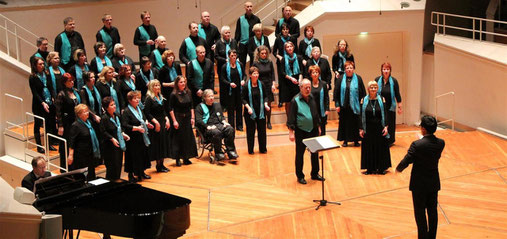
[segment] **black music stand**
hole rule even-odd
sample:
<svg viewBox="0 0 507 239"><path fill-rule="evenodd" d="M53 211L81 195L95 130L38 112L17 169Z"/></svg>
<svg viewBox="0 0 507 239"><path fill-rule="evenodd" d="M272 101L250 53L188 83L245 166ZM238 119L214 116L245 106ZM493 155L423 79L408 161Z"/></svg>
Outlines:
<svg viewBox="0 0 507 239"><path fill-rule="evenodd" d="M311 153L318 153L333 149L341 147L336 140L327 135L324 136L321 136L304 139L303 143ZM321 181L322 185L322 199L318 200L313 200L313 202L318 202L319 204L316 208L317 211L321 206L325 206L329 203L332 204L341 205L341 202L333 202L325 200L324 191L324 183L325 179L324 175L324 159L323 155L319 155L319 158L321 161L322 176L324 180Z"/></svg>

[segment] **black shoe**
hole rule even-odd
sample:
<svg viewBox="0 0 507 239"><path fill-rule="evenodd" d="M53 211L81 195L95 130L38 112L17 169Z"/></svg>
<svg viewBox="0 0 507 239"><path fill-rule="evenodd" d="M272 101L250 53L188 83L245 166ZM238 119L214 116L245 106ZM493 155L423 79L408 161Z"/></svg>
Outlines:
<svg viewBox="0 0 507 239"><path fill-rule="evenodd" d="M132 173L129 173L128 176L128 180L129 182L133 182L133 183L137 182L137 180Z"/></svg>
<svg viewBox="0 0 507 239"><path fill-rule="evenodd" d="M217 153L216 155L216 159L217 161L221 161L225 159L225 155L222 153Z"/></svg>
<svg viewBox="0 0 507 239"><path fill-rule="evenodd" d="M303 184L307 184L307 181L303 178L298 178L297 182L298 180L298 183Z"/></svg>
<svg viewBox="0 0 507 239"><path fill-rule="evenodd" d="M238 132L239 131L243 131L243 127L237 127Z"/></svg>
<svg viewBox="0 0 507 239"><path fill-rule="evenodd" d="M387 174L387 171L384 170L380 170L376 172L378 173L376 174L383 175Z"/></svg>
<svg viewBox="0 0 507 239"><path fill-rule="evenodd" d="M279 102L278 105L279 108L282 108L283 104L284 103Z"/></svg>
<svg viewBox="0 0 507 239"><path fill-rule="evenodd" d="M270 122L268 123L267 124L267 129L272 129L272 126Z"/></svg>
<svg viewBox="0 0 507 239"><path fill-rule="evenodd" d="M317 174L316 176L312 176L311 178L312 180L323 181L325 180L322 176Z"/></svg>
<svg viewBox="0 0 507 239"><path fill-rule="evenodd" d="M239 157L237 153L234 151L230 151L226 154L228 154L229 159L237 159Z"/></svg>
<svg viewBox="0 0 507 239"><path fill-rule="evenodd" d="M45 153L45 149L41 148L42 147L37 147L37 152L43 154Z"/></svg>
<svg viewBox="0 0 507 239"><path fill-rule="evenodd" d="M50 151L57 151L57 149L52 145L50 145L49 148Z"/></svg>
<svg viewBox="0 0 507 239"><path fill-rule="evenodd" d="M368 170L362 173L365 175L369 175L373 174L373 172Z"/></svg>
<svg viewBox="0 0 507 239"><path fill-rule="evenodd" d="M111 239L111 236L109 235L104 234L103 237L103 239Z"/></svg>
<svg viewBox="0 0 507 239"><path fill-rule="evenodd" d="M193 163L188 159L184 159L183 162L184 165L189 165Z"/></svg>
<svg viewBox="0 0 507 239"><path fill-rule="evenodd" d="M156 166L156 171L158 172L165 173L169 172L169 169L166 168L162 166ZM144 175L143 176L144 178Z"/></svg>
<svg viewBox="0 0 507 239"><path fill-rule="evenodd" d="M248 151L248 154L253 155L255 153L252 151Z"/></svg>
<svg viewBox="0 0 507 239"><path fill-rule="evenodd" d="M358 142L354 142L354 146L356 147L359 147L360 145L360 143Z"/></svg>
<svg viewBox="0 0 507 239"><path fill-rule="evenodd" d="M342 145L344 147L348 147L348 142L345 141Z"/></svg>
<svg viewBox="0 0 507 239"><path fill-rule="evenodd" d="M140 178L147 179L151 179L151 176L150 176L145 173L143 173L140 177Z"/></svg>
<svg viewBox="0 0 507 239"><path fill-rule="evenodd" d="M263 150L265 151L260 151L261 154L267 154L267 150Z"/></svg>
<svg viewBox="0 0 507 239"><path fill-rule="evenodd" d="M177 167L181 167L181 163L180 159L176 159L176 165Z"/></svg>

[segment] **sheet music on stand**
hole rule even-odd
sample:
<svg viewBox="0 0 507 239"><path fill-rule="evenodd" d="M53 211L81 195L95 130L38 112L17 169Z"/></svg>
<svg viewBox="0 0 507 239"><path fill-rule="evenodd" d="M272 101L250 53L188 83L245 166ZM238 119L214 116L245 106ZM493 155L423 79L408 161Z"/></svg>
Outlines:
<svg viewBox="0 0 507 239"><path fill-rule="evenodd" d="M333 138L328 135L324 135L326 136L321 136L304 139L303 142L311 153L315 153L318 152L332 149L340 147L339 143Z"/></svg>
<svg viewBox="0 0 507 239"><path fill-rule="evenodd" d="M311 153L317 153L341 147L337 140L328 135L324 135L326 136L321 136L303 139L303 143ZM324 173L324 158L322 154L318 157L321 161L321 167L323 180L321 181L322 185L322 199L318 200L314 200L312 201L320 204L316 208L317 211L321 206L326 206L328 203L338 205L342 203L338 202L327 201L324 196L325 195L324 191L324 179L325 180Z"/></svg>

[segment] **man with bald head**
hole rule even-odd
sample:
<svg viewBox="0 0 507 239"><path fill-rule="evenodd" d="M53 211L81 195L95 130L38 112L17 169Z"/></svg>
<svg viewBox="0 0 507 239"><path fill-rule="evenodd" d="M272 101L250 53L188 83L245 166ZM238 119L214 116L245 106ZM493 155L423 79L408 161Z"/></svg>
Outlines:
<svg viewBox="0 0 507 239"><path fill-rule="evenodd" d="M292 8L289 6L285 6L282 10L283 17L278 21L276 25L275 34L277 37L281 34L282 28L282 24L285 23L288 25L289 31L289 37L291 38L291 42L293 39L295 43L300 35L300 26L299 21L292 16Z"/></svg>
<svg viewBox="0 0 507 239"><path fill-rule="evenodd" d="M239 17L237 21L234 39L238 42L238 48L239 60L244 67L246 64L246 57L248 53L248 41L250 37L254 36L254 33L252 31L253 26L258 23L261 23L260 19L255 15L253 13L253 4L250 2L246 2L244 5L245 10L245 14ZM250 61L254 61L251 58Z"/></svg>
<svg viewBox="0 0 507 239"><path fill-rule="evenodd" d="M189 37L185 38L181 44L179 51L179 57L180 61L187 65L191 61L197 58L196 49L196 47L200 45L205 47L203 48L208 49L207 45L206 40L198 35L199 30L199 26L196 22L192 22L188 24L189 32ZM209 52L206 52L206 57L209 58Z"/></svg>
<svg viewBox="0 0 507 239"><path fill-rule="evenodd" d="M201 22L198 26L198 36L202 37L206 42L208 48L206 49L209 54L208 53L208 58L213 61L214 57L215 44L220 38L220 33L217 27L214 25L210 23L210 16L209 12L205 11L201 13Z"/></svg>
<svg viewBox="0 0 507 239"><path fill-rule="evenodd" d="M290 141L295 141L296 145L295 168L298 183L303 184L307 184L303 170L304 154L306 147L302 141L307 138L316 137L320 135L320 130L319 126L320 122L320 118L317 109L316 104L311 94L311 82L306 78L299 81L300 91L291 101L289 113L287 121L287 126L289 130L289 137ZM312 167L311 172L311 179L320 181L325 180L318 174L319 170L318 153L311 153L311 163Z"/></svg>
<svg viewBox="0 0 507 239"><path fill-rule="evenodd" d="M167 42L165 37L163 36L158 36L156 40L155 41L156 45L156 49L152 51L149 58L153 65L153 66L159 70L164 66L164 61L163 63L162 54L169 48L166 48L166 46Z"/></svg>
<svg viewBox="0 0 507 239"><path fill-rule="evenodd" d="M194 107L201 102L201 98L204 90L209 89L213 90L212 88L212 84L215 78L214 65L212 61L206 57L206 51L204 46L198 45L195 50L197 55L196 59L191 60L187 65L187 72L188 86L192 93Z"/></svg>

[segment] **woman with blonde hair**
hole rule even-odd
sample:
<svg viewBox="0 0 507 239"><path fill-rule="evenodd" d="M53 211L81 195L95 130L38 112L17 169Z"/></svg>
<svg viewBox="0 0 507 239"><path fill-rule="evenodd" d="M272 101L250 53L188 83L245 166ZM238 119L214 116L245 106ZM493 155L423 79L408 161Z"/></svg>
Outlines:
<svg viewBox="0 0 507 239"><path fill-rule="evenodd" d="M155 128L149 130L149 134L151 143L148 150L150 161L156 161L156 168L157 172L167 172L170 170L163 165L164 159L170 156L170 146L167 133L170 127L170 123L166 112L168 111L168 104L166 99L161 95L161 83L157 80L149 81L147 95L145 101L144 113L147 119Z"/></svg>
<svg viewBox="0 0 507 239"><path fill-rule="evenodd" d="M254 34L249 40L247 44L248 46L248 55L250 58L251 66L254 61L254 53L257 48L261 46L264 46L270 49L269 41L267 37L263 34L262 29L262 24L260 23L256 23L252 28L252 32L254 32Z"/></svg>
<svg viewBox="0 0 507 239"><path fill-rule="evenodd" d="M64 87L61 82L64 73L65 74L66 73L64 69L60 66L60 57L58 52L50 52L47 57L47 61L48 66L46 70L47 79L51 81L52 89L50 89L55 97L63 88Z"/></svg>
<svg viewBox="0 0 507 239"><path fill-rule="evenodd" d="M102 97L101 101L107 96L111 96L115 102L117 106L116 113L120 114L121 111L125 106L124 100L121 94L120 88L118 83L114 77L115 72L113 67L108 66L104 66L102 70L99 75L99 80L96 84L96 87L99 92L100 96Z"/></svg>
<svg viewBox="0 0 507 239"><path fill-rule="evenodd" d="M122 43L118 43L114 45L113 56L111 60L116 72L119 72L121 66L124 65L130 65L133 72L135 72L135 65L132 59L126 55L126 50Z"/></svg>

